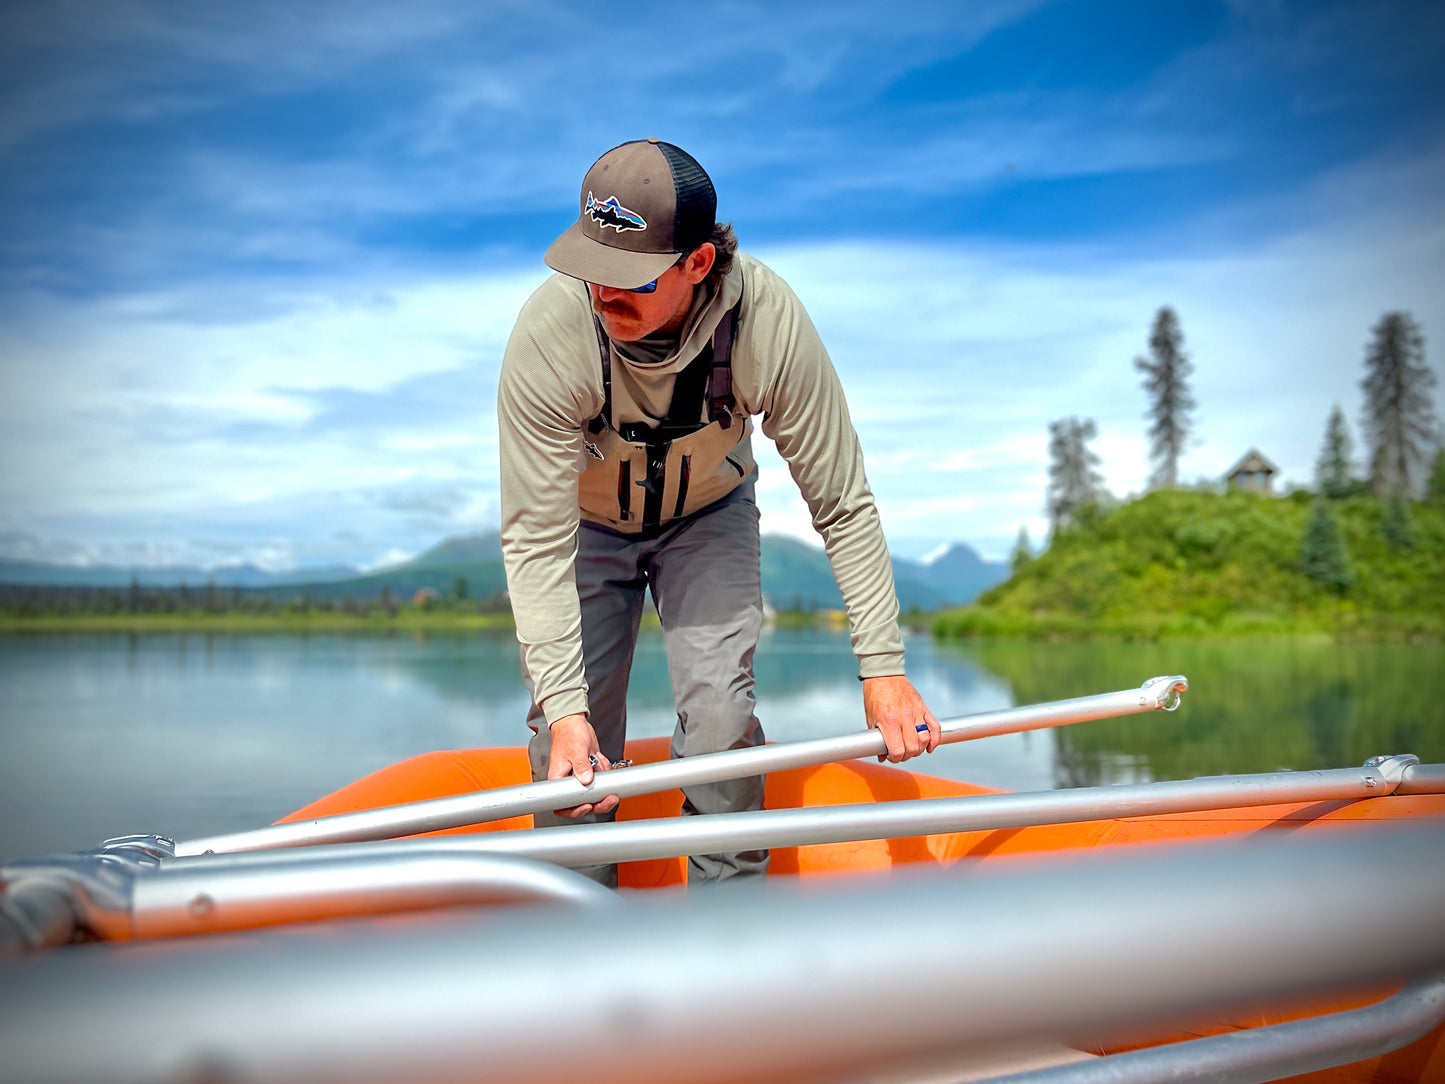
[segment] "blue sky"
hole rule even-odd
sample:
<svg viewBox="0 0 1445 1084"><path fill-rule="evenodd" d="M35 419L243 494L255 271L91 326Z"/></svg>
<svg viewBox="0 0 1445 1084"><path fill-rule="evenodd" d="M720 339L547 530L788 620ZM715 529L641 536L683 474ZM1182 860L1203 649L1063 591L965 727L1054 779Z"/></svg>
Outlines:
<svg viewBox="0 0 1445 1084"><path fill-rule="evenodd" d="M256 3L112 2L4 5L0 40L0 554L77 561L372 565L496 523L495 386L501 351L520 303L546 276L539 254L574 216L581 173L607 147L650 134L686 147L708 168L745 247L785 275L813 314L845 382L892 547L914 557L955 538L1002 557L1022 524L1041 539L1048 421L1073 414L1096 418L1107 481L1118 495L1140 492L1147 474L1143 393L1132 365L1159 304L1176 307L1195 363L1196 434L1180 466L1186 480L1215 477L1256 444L1293 480L1306 483L1333 403L1359 425L1361 358L1370 325L1389 308L1415 314L1438 372L1445 291L1445 11L1437 4L1232 2L715 5ZM764 529L807 535L807 515L780 462L761 447Z"/></svg>

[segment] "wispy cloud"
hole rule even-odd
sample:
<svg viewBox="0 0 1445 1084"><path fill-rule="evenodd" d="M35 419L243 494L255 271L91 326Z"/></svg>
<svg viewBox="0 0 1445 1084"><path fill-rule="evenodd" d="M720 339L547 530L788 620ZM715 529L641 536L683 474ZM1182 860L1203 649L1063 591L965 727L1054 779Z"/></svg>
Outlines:
<svg viewBox="0 0 1445 1084"><path fill-rule="evenodd" d="M783 246L758 253L787 278L808 307L845 382L883 515L899 550L920 554L943 540L966 539L1001 557L1021 524L1041 537L1048 421L1073 414L1096 418L1108 484L1117 493L1138 492L1147 475L1143 395L1130 359L1144 351L1151 315L1165 302L1178 309L1196 366L1197 437L1183 460L1185 478L1215 478L1249 445L1259 445L1297 482L1309 479L1328 409L1337 401L1355 414L1363 344L1369 326L1386 308L1409 307L1428 329L1445 325L1445 219L1428 223L1393 208L1354 221L1351 201L1306 233L1227 253L1128 262L1092 246L867 244ZM266 541L290 532L292 560L344 559L363 564L398 546L414 552L444 534L496 522L495 382L506 336L521 301L546 272L533 269L499 275L392 283L386 292L315 290L268 318L227 324L195 295L61 302L6 330L8 397L1 445L8 526L48 524L90 535L149 537L168 518L207 525L182 537ZM806 510L776 453L759 437L765 527L809 536ZM1425 161L1401 170L1407 189L1439 167ZM1359 178L1323 182L1326 194L1359 192ZM1390 187L1379 175L1364 191Z"/></svg>
<svg viewBox="0 0 1445 1084"><path fill-rule="evenodd" d="M419 0L403 9L383 4L313 3L304 8L268 0L239 7L149 3L144 0L118 0L99 6L74 0L53 3L6 5L0 16L0 52L13 79L10 104L0 125L0 152L49 131L99 121L142 123L172 120L251 95L274 94L331 81L369 62L398 54L491 19L505 19L505 4L489 4L486 15L473 5Z"/></svg>
<svg viewBox="0 0 1445 1084"><path fill-rule="evenodd" d="M885 521L905 524L910 551L960 536L1001 557L1021 524L1041 536L1048 421L1074 414L1097 419L1107 484L1118 495L1143 491L1148 474L1144 395L1130 361L1145 351L1149 324L1158 305L1171 304L1182 316L1187 348L1195 358L1196 434L1181 464L1186 479L1216 479L1252 444L1267 450L1288 481L1310 483L1328 412L1336 402L1357 418L1364 343L1370 326L1384 310L1408 308L1427 329L1445 325L1445 215L1433 200L1373 209L1350 198L1297 234L1225 252L1131 261L1086 246L870 246L787 249L764 253L807 302L844 378ZM1366 190L1409 192L1425 173L1445 182L1440 160L1392 168L1379 163ZM807 514L781 478L762 492L764 512L799 530ZM1333 178L1321 183L1320 212L1331 194L1358 188Z"/></svg>
<svg viewBox="0 0 1445 1084"><path fill-rule="evenodd" d="M587 4L338 3L186 6L122 1L6 6L0 26L0 430L0 552L183 558L371 562L495 520L494 392L501 352L519 305L545 274L538 253L572 215L581 171L607 145L649 133L680 142L707 164L746 246L785 274L811 311L844 378L891 540L906 553L960 537L1002 556L1021 522L1041 534L1047 421L1072 414L1096 418L1110 488L1137 492L1146 476L1142 397L1132 366L1158 304L1175 305L1197 364L1198 436L1182 463L1186 477L1213 476L1256 443L1295 480L1307 479L1327 412L1336 400L1354 415L1362 341L1381 310L1410 308L1432 337L1445 322L1445 18L1433 5L1242 4L1118 12L1020 0L910 6L733 4L726 16L667 4L636 7L627 49L600 48L595 7ZM767 528L807 534L806 512L781 464L759 441Z"/></svg>

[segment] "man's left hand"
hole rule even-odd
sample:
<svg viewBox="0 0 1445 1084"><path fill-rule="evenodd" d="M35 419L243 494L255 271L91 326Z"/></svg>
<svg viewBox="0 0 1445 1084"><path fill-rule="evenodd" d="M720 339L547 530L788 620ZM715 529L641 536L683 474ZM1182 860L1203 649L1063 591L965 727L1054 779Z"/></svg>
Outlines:
<svg viewBox="0 0 1445 1084"><path fill-rule="evenodd" d="M887 745L886 760L899 764L926 751L931 753L942 739L939 724L909 680L904 675L870 677L863 680L864 709L868 726L881 732ZM916 728L926 724L927 730L921 731Z"/></svg>

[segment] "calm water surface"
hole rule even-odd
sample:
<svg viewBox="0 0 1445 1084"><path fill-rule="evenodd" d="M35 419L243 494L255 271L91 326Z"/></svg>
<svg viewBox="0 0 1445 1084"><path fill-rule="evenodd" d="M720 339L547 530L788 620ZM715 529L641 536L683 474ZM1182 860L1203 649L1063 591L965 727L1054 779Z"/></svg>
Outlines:
<svg viewBox="0 0 1445 1084"><path fill-rule="evenodd" d="M458 636L120 634L0 636L0 860L92 846L107 836L150 831L180 838L260 826L364 774L414 754L444 748L523 744L527 734L515 641L505 633ZM1414 752L1427 762L1445 762L1445 649L1439 646L1163 645L988 643L950 646L917 636L908 640L910 674L939 717L1135 686L1156 673L1185 673L1194 686L1181 710L947 746L916 766L923 771L1013 791L1217 774L1356 765L1375 753ZM758 654L759 715L770 738L784 741L837 734L861 726L861 691L846 635L810 630L766 633ZM661 640L644 633L633 675L630 730L635 737L669 734L675 721Z"/></svg>

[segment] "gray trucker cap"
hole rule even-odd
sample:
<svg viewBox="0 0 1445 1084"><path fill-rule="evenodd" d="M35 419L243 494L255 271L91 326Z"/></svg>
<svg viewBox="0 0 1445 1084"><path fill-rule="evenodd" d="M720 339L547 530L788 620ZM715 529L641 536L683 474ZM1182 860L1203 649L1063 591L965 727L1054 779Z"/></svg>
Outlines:
<svg viewBox="0 0 1445 1084"><path fill-rule="evenodd" d="M589 170L581 187L579 219L550 246L543 259L551 268L569 276L609 287L632 289L654 280L683 255L710 239L715 222L716 196L711 180L696 160L676 146L653 138L625 143L605 153Z"/></svg>

